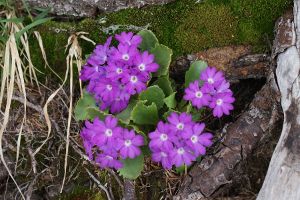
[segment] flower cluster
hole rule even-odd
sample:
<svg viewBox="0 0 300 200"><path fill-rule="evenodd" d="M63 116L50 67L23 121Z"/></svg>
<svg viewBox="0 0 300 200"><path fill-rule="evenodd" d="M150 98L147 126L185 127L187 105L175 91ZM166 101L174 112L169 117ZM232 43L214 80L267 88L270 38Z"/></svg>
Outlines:
<svg viewBox="0 0 300 200"><path fill-rule="evenodd" d="M196 123L192 121L192 116L186 113L179 114L174 112L169 115L167 119L168 123L159 122L155 131L149 134L150 140L149 146L152 153L152 160L156 162L160 162L165 169L170 169L174 165L177 167L184 165L182 164L189 165L194 161L195 161L197 157L206 153L206 147L209 147L212 143L212 139L213 135L209 133L204 133L205 123Z"/></svg>
<svg viewBox="0 0 300 200"><path fill-rule="evenodd" d="M209 106L213 111L213 116L220 118L223 114L228 115L231 110L233 110L233 106L232 104L235 100L232 92L229 87L231 85L225 79L224 74L220 71L213 67L208 67L200 74L200 79L190 83L189 87L185 89L185 93L184 98L186 100L191 101L192 105L199 109L205 106ZM199 84L200 80L204 82L201 88Z"/></svg>
<svg viewBox="0 0 300 200"><path fill-rule="evenodd" d="M111 46L112 37L109 37L104 45L97 45L93 52L88 59L81 72L80 79L84 81L89 81L87 88L88 92L94 95L95 99L99 102L101 110L109 109L111 113L118 113L127 107L131 95L138 93L146 89L147 85L146 85L150 78L150 73L156 72L159 66L154 60L154 55L146 51L142 52L137 48L142 41L142 37L138 35L135 35L131 32L123 32L119 35L115 35L115 38L119 43L117 47Z"/></svg>
<svg viewBox="0 0 300 200"><path fill-rule="evenodd" d="M120 159L134 158L141 154L140 146L144 145L144 140L142 136L136 135L134 131L125 129L117 126L117 119L111 116L107 116L104 121L99 120L99 118L95 118L92 122L86 121L84 127L81 132L81 136L83 140L83 144L87 154L90 160L94 160L98 163L101 168L110 168L119 169L123 167Z"/></svg>

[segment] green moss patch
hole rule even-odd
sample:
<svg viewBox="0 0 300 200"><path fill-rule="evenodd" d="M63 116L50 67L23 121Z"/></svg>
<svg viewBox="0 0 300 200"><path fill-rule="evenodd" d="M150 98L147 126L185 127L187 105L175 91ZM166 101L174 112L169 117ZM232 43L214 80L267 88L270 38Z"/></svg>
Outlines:
<svg viewBox="0 0 300 200"><path fill-rule="evenodd" d="M197 7L193 12L189 12L184 18L181 25L176 29L175 35L175 39L180 42L182 51L185 53L188 53L198 51L207 48L219 46L223 46L235 43L238 32L237 31L237 22L231 11L231 10L228 6L220 5L211 5L206 5Z"/></svg>
<svg viewBox="0 0 300 200"><path fill-rule="evenodd" d="M235 44L249 44L253 46L261 52L268 48L266 39L272 40L274 24L277 18L282 15L287 8L292 5L292 0L207 0L197 4L195 0L178 0L168 4L157 6L150 6L140 9L133 8L119 11L114 13L104 14L95 19L86 19L79 22L50 22L38 28L43 38L49 63L57 72L64 72L65 68L65 59L66 55L64 52L67 40L71 33L78 31L88 32L91 39L100 43L104 42L107 36L101 29L115 25L122 25L116 32L120 32L133 25L133 31L138 31L135 27L144 27L146 26L154 32L161 43L173 49L174 53L174 57L203 50L207 48ZM37 42L32 39L32 53L34 63L39 67L44 65L39 51ZM90 54L94 47L89 42L81 41L80 43L83 49L83 54Z"/></svg>

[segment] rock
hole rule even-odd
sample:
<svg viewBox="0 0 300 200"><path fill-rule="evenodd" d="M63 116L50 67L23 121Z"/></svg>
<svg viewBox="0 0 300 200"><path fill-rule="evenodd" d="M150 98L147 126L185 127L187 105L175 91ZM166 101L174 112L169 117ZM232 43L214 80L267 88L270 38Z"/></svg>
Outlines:
<svg viewBox="0 0 300 200"><path fill-rule="evenodd" d="M296 35L296 41L291 44L291 40L285 40L285 42L282 46L291 46L278 55L277 60L277 67L276 71L277 81L281 95L281 104L284 114L284 121L280 139L273 154L265 180L257 198L258 200L277 199L300 199L300 192L299 188L300 182L300 139L299 135L300 125L300 97L299 93L300 89L300 80L299 76L300 70L300 55L299 51L300 37L300 32L299 28L300 24L300 0L294 0L294 29L290 30L290 34L285 34L290 36L295 33Z"/></svg>
<svg viewBox="0 0 300 200"><path fill-rule="evenodd" d="M173 200L198 200L210 197L216 198L223 190L232 186L235 181L237 171L243 163L259 145L262 140L267 137L277 128L277 124L280 120L280 109L278 105L279 99L278 91L273 74L270 74L269 79L260 91L256 95L249 107L249 110L245 111L234 123L228 125L220 132L216 134L224 135L220 147L216 150L216 154L207 156L199 163L193 166L181 185L177 195Z"/></svg>
<svg viewBox="0 0 300 200"><path fill-rule="evenodd" d="M251 46L238 45L240 46L228 46L217 48L212 48L205 51L202 51L192 55L184 56L180 57L175 61L172 64L170 68L170 74L172 78L176 79L180 79L184 78L185 71L188 69L192 61L199 59L207 62L209 66L213 66L225 72L227 78L231 81L235 81L241 79L255 78L256 79L265 78L268 76L270 69L270 56L265 54L251 54Z"/></svg>
<svg viewBox="0 0 300 200"><path fill-rule="evenodd" d="M280 53L281 53L289 47L296 44L295 43L296 37L294 27L294 21L293 14L292 10L290 10L283 15L283 16L278 19L276 23L275 30L276 33L273 45L272 54L272 56L273 58Z"/></svg>
<svg viewBox="0 0 300 200"><path fill-rule="evenodd" d="M217 48L213 48L197 53L196 56L197 59L205 60L209 66L214 66L221 70L223 70L229 79L237 79L258 78L267 77L269 69L268 64L270 60L268 55L264 54L251 54L251 46L246 46L241 45L239 46L230 46Z"/></svg>
<svg viewBox="0 0 300 200"><path fill-rule="evenodd" d="M152 5L165 4L174 0L26 0L30 7L51 8L51 13L56 15L63 16L86 17L91 17L95 16L100 13L107 12L112 12L120 10L120 9L136 7L139 8L148 5ZM18 3L23 0L17 0Z"/></svg>

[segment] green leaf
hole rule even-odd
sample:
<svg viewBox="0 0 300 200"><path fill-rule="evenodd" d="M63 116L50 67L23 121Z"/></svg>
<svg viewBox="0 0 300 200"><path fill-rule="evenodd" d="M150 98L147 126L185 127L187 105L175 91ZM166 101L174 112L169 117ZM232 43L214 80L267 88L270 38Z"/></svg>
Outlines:
<svg viewBox="0 0 300 200"><path fill-rule="evenodd" d="M145 100L147 101L147 105L152 105L150 104L155 103L157 107L158 110L163 107L164 103L163 99L165 98L165 95L162 89L155 85L147 88L147 90L143 91L139 96L140 100Z"/></svg>
<svg viewBox="0 0 300 200"><path fill-rule="evenodd" d="M49 13L51 10L50 8L36 8L34 9L38 11L42 13L40 13L33 19L36 20L41 19L46 17Z"/></svg>
<svg viewBox="0 0 300 200"><path fill-rule="evenodd" d="M170 80L169 81L169 76L168 75L166 76L157 77L159 78L152 84L154 85L158 85L164 92L166 96L168 96L172 94L173 92L173 91Z"/></svg>
<svg viewBox="0 0 300 200"><path fill-rule="evenodd" d="M158 117L158 113L157 108L155 103L153 103L149 106L145 105L145 101L139 101L133 109L131 113L131 119L132 119L134 123L141 125L156 125L159 119Z"/></svg>
<svg viewBox="0 0 300 200"><path fill-rule="evenodd" d="M74 110L75 114L75 118L77 121L82 120L84 120L88 118L88 109L92 108L93 109L98 109L99 111L99 108L97 107L95 99L91 95L86 92L85 91L82 98L78 100L77 105L76 105Z"/></svg>
<svg viewBox="0 0 300 200"><path fill-rule="evenodd" d="M196 61L192 63L188 71L186 72L185 77L185 87L188 87L190 83L194 81L199 79L200 77L201 72L205 69L207 68L207 63L203 61Z"/></svg>
<svg viewBox="0 0 300 200"><path fill-rule="evenodd" d="M171 109L169 110L163 114L163 119L167 120L167 117L173 112L180 114L181 113L175 110Z"/></svg>
<svg viewBox="0 0 300 200"><path fill-rule="evenodd" d="M169 70L169 66L171 62L171 60L172 54L173 54L171 49L166 46L161 44L157 44L150 52L155 55L155 62L159 65L159 69L158 70L155 74L155 76L159 77L165 75L167 75Z"/></svg>
<svg viewBox="0 0 300 200"><path fill-rule="evenodd" d="M98 109L100 108L87 108L86 110L87 116L86 114L86 119L91 120L92 120L96 117L97 117L101 120L104 120L106 116L110 115L100 110Z"/></svg>
<svg viewBox="0 0 300 200"><path fill-rule="evenodd" d="M44 23L52 19L52 17L47 17L49 18L36 19L38 20L34 21L30 24L24 27L23 29L16 33L15 38L16 36L16 40L18 40L21 36L23 34L27 31L34 27Z"/></svg>
<svg viewBox="0 0 300 200"><path fill-rule="evenodd" d="M148 50L149 52L152 48L156 47L155 46L158 42L158 40L153 32L149 30L141 30L138 34L138 35L142 36L142 42L139 46L142 51Z"/></svg>
<svg viewBox="0 0 300 200"><path fill-rule="evenodd" d="M92 120L96 117L98 117L103 120L108 114L100 110L99 109L94 98L89 94L86 92L84 92L83 97L80 99L78 101L75 107L74 111L75 115L75 119L78 121L83 120Z"/></svg>
<svg viewBox="0 0 300 200"><path fill-rule="evenodd" d="M196 121L200 121L200 119L204 117L205 113L205 109L201 109L199 110L195 108L193 108L191 113L193 121L198 122Z"/></svg>
<svg viewBox="0 0 300 200"><path fill-rule="evenodd" d="M126 128L131 129L132 129L138 134L144 137L144 140L145 144L148 143L148 139L146 135L137 125L129 124L130 125L126 126Z"/></svg>
<svg viewBox="0 0 300 200"><path fill-rule="evenodd" d="M177 167L175 169L176 173L181 174L185 172L187 167L186 165L181 165L183 166Z"/></svg>
<svg viewBox="0 0 300 200"><path fill-rule="evenodd" d="M130 119L131 113L134 107L137 103L137 100L131 99L126 109L121 112L115 116L119 119L119 120L126 124L129 124L130 123Z"/></svg>
<svg viewBox="0 0 300 200"><path fill-rule="evenodd" d="M141 173L143 169L144 165L144 156L142 153L141 155L133 159L128 159L122 160L123 166L124 167L119 170L119 174L123 176L125 178L131 179L133 180L137 178Z"/></svg>
<svg viewBox="0 0 300 200"><path fill-rule="evenodd" d="M14 18L4 19L0 18L0 23L12 22L16 24L23 22L24 19L22 18Z"/></svg>
<svg viewBox="0 0 300 200"><path fill-rule="evenodd" d="M171 109L175 108L177 103L175 98L176 92L173 93L164 99L164 101L168 108Z"/></svg>

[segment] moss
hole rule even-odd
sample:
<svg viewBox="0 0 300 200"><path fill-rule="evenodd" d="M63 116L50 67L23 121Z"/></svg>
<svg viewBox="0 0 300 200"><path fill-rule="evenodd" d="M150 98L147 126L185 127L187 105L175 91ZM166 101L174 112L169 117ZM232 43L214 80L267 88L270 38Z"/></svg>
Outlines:
<svg viewBox="0 0 300 200"><path fill-rule="evenodd" d="M64 194L60 195L59 199L62 200L80 200L84 199L93 200L102 200L106 199L102 197L101 193L94 189L88 189L85 187L81 186L77 186L70 192L67 193L69 194Z"/></svg>
<svg viewBox="0 0 300 200"><path fill-rule="evenodd" d="M230 8L223 5L202 4L202 5L197 7L185 17L181 24L177 29L175 33L175 39L180 41L183 52L194 52L203 49L218 46L222 46L231 44L236 41L237 29L237 22L231 12Z"/></svg>
<svg viewBox="0 0 300 200"><path fill-rule="evenodd" d="M37 29L41 34L43 42L44 47L49 65L60 75L63 76L65 72L66 68L66 61L65 46L67 43L68 38L74 29L74 25L70 23L65 23L67 22L61 23L51 21L41 26ZM44 69L44 62L38 42L34 36L32 35L30 39L31 49L30 47L32 58L33 64L42 72L47 74L51 73L49 69Z"/></svg>
<svg viewBox="0 0 300 200"><path fill-rule="evenodd" d="M190 11L192 7L196 5L194 0L183 0L177 1L166 5L160 6L153 6L139 10L135 9L130 9L124 10L114 13L107 15L107 24L119 24L126 25L130 24L141 27L149 24L149 28L155 33L160 42L172 48L175 56L182 54L178 41L174 39L174 35L177 27L181 24L182 16Z"/></svg>
<svg viewBox="0 0 300 200"><path fill-rule="evenodd" d="M267 35L270 39L273 38L273 33L274 23L277 18L282 15L285 9L292 5L292 0L230 0L230 6L235 15L237 16L239 25L238 24L239 40L240 43L248 43L256 45L262 42L264 38L263 37Z"/></svg>
<svg viewBox="0 0 300 200"><path fill-rule="evenodd" d="M168 4L156 6L150 6L140 9L133 8L119 11L114 13L104 14L95 19L85 19L79 22L49 22L43 25L38 28L42 35L49 63L58 73L63 74L65 70L65 59L66 55L64 51L67 40L71 33L78 31L88 32L91 39L100 43L104 42L107 36L101 29L113 25L133 25L137 27L143 27L147 25L157 36L160 42L168 46L173 49L175 57L185 54L196 52L211 47L216 47L234 44L249 44L254 46L257 51L264 51L267 47L266 37L271 41L273 37L273 29L275 20L292 4L292 0L207 0L197 4L195 0L178 0ZM38 46L37 42L33 40L32 43L33 61L42 70L44 64ZM83 49L83 54L90 54L94 46L89 43L84 41L79 41ZM119 32L125 30L123 27L116 31ZM103 18L107 19L105 23L101 22ZM137 32L137 29L132 30Z"/></svg>

